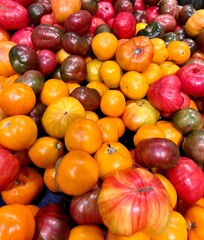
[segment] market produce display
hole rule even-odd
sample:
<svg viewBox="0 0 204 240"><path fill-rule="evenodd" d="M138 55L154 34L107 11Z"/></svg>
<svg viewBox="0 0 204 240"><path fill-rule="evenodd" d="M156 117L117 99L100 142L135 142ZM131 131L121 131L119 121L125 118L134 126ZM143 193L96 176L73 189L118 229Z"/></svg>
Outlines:
<svg viewBox="0 0 204 240"><path fill-rule="evenodd" d="M0 240L174 240L204 240L204 62L204 1L154 0L0 0Z"/></svg>

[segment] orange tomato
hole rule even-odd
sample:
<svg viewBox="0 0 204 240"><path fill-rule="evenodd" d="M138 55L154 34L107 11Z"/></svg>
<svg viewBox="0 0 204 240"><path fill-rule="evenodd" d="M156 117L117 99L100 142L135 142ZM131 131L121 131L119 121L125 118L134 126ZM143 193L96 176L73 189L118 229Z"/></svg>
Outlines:
<svg viewBox="0 0 204 240"><path fill-rule="evenodd" d="M148 84L150 84L158 80L162 77L163 77L163 72L161 66L155 63L150 63L147 67L147 69L143 72L142 73L142 74L145 78Z"/></svg>
<svg viewBox="0 0 204 240"><path fill-rule="evenodd" d="M53 137L59 138L63 138L65 134L67 127L76 119L85 117L85 110L83 106L76 98L69 96L61 97L57 99L46 108L43 114L41 119L43 127L47 134Z"/></svg>
<svg viewBox="0 0 204 240"><path fill-rule="evenodd" d="M81 150L74 150L70 152L69 152L63 157L62 158L59 163L56 170L56 180L57 188L62 192L69 195L79 195L85 193L93 188L98 181L99 175L99 171L98 166L95 160L90 154L85 151Z"/></svg>
<svg viewBox="0 0 204 240"><path fill-rule="evenodd" d="M135 146L141 141L145 139L154 138L154 137L161 138L165 138L165 135L163 131L158 127L154 124L146 123L147 124L142 124L137 130L133 137L133 141Z"/></svg>
<svg viewBox="0 0 204 240"><path fill-rule="evenodd" d="M112 59L115 55L118 45L118 40L114 34L109 32L101 32L93 37L91 44L92 50L94 54L99 60L104 61Z"/></svg>
<svg viewBox="0 0 204 240"><path fill-rule="evenodd" d="M16 45L16 43L12 41L7 41L8 40L4 41L0 41L0 71L0 75L8 77L16 73L12 67L9 58L9 52L12 47Z"/></svg>
<svg viewBox="0 0 204 240"><path fill-rule="evenodd" d="M60 97L69 96L70 93L68 85L62 80L58 79L48 79L44 84L42 89L40 93L40 100L43 104L47 106L51 104L53 102Z"/></svg>
<svg viewBox="0 0 204 240"><path fill-rule="evenodd" d="M170 220L163 232L159 235L151 238L151 240L165 240L172 239L187 240L188 235L187 230L187 225L185 219L179 212L173 211L171 214Z"/></svg>
<svg viewBox="0 0 204 240"><path fill-rule="evenodd" d="M97 150L101 145L103 141L103 138L102 133L96 121L91 120L86 118L79 118L71 123L68 127L65 133L64 139L65 145L68 151L79 150L83 150L89 153L90 154L92 154L97 151Z"/></svg>
<svg viewBox="0 0 204 240"><path fill-rule="evenodd" d="M43 137L39 137L29 149L28 152L28 154L32 162L38 167L43 168L47 168L54 167L58 158L60 158L64 153L64 145L62 141L56 138L49 136L41 136Z"/></svg>
<svg viewBox="0 0 204 240"><path fill-rule="evenodd" d="M198 108L194 100L192 99L190 99L190 102L189 107L190 107L196 110L197 112L198 110Z"/></svg>
<svg viewBox="0 0 204 240"><path fill-rule="evenodd" d="M56 172L56 168L54 167L50 168L46 168L44 172L43 177L44 183L49 190L53 192L59 192L56 186L55 180Z"/></svg>
<svg viewBox="0 0 204 240"><path fill-rule="evenodd" d="M108 116L115 117L119 117L123 112L125 108L126 102L126 101L125 97L121 91L112 89L108 89L103 95L101 99L100 106L101 111L106 115Z"/></svg>
<svg viewBox="0 0 204 240"><path fill-rule="evenodd" d="M105 240L105 237L104 232L100 226L96 225L79 225L72 228L69 235L68 240Z"/></svg>
<svg viewBox="0 0 204 240"><path fill-rule="evenodd" d="M100 67L99 72L100 75L102 80L108 88L118 88L121 78L123 74L123 72L121 68L117 62L113 60L107 60L102 63Z"/></svg>
<svg viewBox="0 0 204 240"><path fill-rule="evenodd" d="M101 76L100 78L99 70L102 63L103 62L96 58L93 59L86 63L87 67L87 71L86 80L87 82L98 81L102 81Z"/></svg>
<svg viewBox="0 0 204 240"><path fill-rule="evenodd" d="M102 97L105 92L109 89L107 85L106 86L103 82L97 81L91 81L93 82L89 82L86 86L87 87L95 89L99 92L100 96Z"/></svg>
<svg viewBox="0 0 204 240"><path fill-rule="evenodd" d="M159 173L154 173L155 176L160 179L160 180L166 189L170 197L172 204L172 208L175 208L177 203L177 194L176 190L171 182L163 175Z"/></svg>
<svg viewBox="0 0 204 240"><path fill-rule="evenodd" d="M126 146L121 143L117 141L112 142L110 141L111 142L106 142L102 144L102 146L98 149L94 155L94 159L95 159L98 165L99 171L99 176L101 179L105 179L105 178L116 170L121 170L131 168L133 167L133 162L132 157L130 152L126 147Z"/></svg>
<svg viewBox="0 0 204 240"><path fill-rule="evenodd" d="M128 71L121 77L120 84L120 89L123 94L128 98L130 99L137 100L142 98L146 96L149 86L145 76L140 73L136 71Z"/></svg>
<svg viewBox="0 0 204 240"><path fill-rule="evenodd" d="M57 23L64 23L67 17L71 14L80 10L82 5L81 1L79 0L69 1L71 0L51 0L51 5L54 17L55 17Z"/></svg>
<svg viewBox="0 0 204 240"><path fill-rule="evenodd" d="M5 113L1 107L0 110L0 121L9 116L8 115L8 114Z"/></svg>
<svg viewBox="0 0 204 240"><path fill-rule="evenodd" d="M188 236L188 240L198 240L204 239L204 230L203 232L204 226L204 208L198 205L191 205L186 211L184 216L187 223Z"/></svg>
<svg viewBox="0 0 204 240"><path fill-rule="evenodd" d="M67 85L69 89L70 94L75 88L80 87L80 84L78 83L72 83L66 82Z"/></svg>
<svg viewBox="0 0 204 240"><path fill-rule="evenodd" d="M119 137L118 133L119 133L117 124L112 120L110 118L102 117L104 118L100 118L97 122L97 126L98 125L102 133L102 140L103 142L114 141L118 141Z"/></svg>
<svg viewBox="0 0 204 240"><path fill-rule="evenodd" d="M9 41L11 37L10 36L9 32L4 29L0 27L0 41Z"/></svg>
<svg viewBox="0 0 204 240"><path fill-rule="evenodd" d="M36 101L36 96L32 88L26 84L24 83L13 83L2 89L2 91L0 95L0 106L6 114L11 115L9 116L20 114L27 114L34 108Z"/></svg>
<svg viewBox="0 0 204 240"><path fill-rule="evenodd" d="M96 112L92 111L86 111L85 114L85 118L90 119L94 121L95 121L99 120L99 117Z"/></svg>
<svg viewBox="0 0 204 240"><path fill-rule="evenodd" d="M161 69L162 67L163 76L172 75L174 75L180 68L179 66L172 61L164 61L164 62L160 64Z"/></svg>
<svg viewBox="0 0 204 240"><path fill-rule="evenodd" d="M184 137L183 136L181 132L177 129L176 129L171 121L161 120L160 120L156 122L156 126L160 128L164 133L166 138L171 140L176 143L178 147L180 147Z"/></svg>
<svg viewBox="0 0 204 240"><path fill-rule="evenodd" d="M15 75L11 75L10 77L6 77L8 78L4 81L3 85L3 89L4 88L9 85L14 83L14 81L21 75L17 74L13 74Z"/></svg>
<svg viewBox="0 0 204 240"><path fill-rule="evenodd" d="M122 119L119 117L113 117L107 116L104 118L108 118L114 121L116 124L118 128L118 136L119 138L122 137L125 132L126 128L124 123Z"/></svg>
<svg viewBox="0 0 204 240"><path fill-rule="evenodd" d="M164 40L160 38L154 38L150 39L153 44L154 49L154 53L152 61L152 63L154 63L158 64L158 65L162 63L167 59L168 55L168 51L166 47L166 44Z"/></svg>
<svg viewBox="0 0 204 240"><path fill-rule="evenodd" d="M32 167L22 167L21 170L17 180L15 181L13 186L7 190L5 190L1 192L1 196L3 200L6 204L31 204L36 197L40 194L42 190L44 185L42 176L41 175L37 170Z"/></svg>
<svg viewBox="0 0 204 240"><path fill-rule="evenodd" d="M26 206L30 209L33 215L35 216L36 214L40 208L41 207L36 206L38 205L31 204L27 204L29 205L24 205Z"/></svg>
<svg viewBox="0 0 204 240"><path fill-rule="evenodd" d="M196 204L202 207L204 207L204 197L203 197L194 204Z"/></svg>
<svg viewBox="0 0 204 240"><path fill-rule="evenodd" d="M11 204L9 205L5 205L1 207L0 208L0 236L2 240L11 240L15 239L24 240L30 240L33 238L35 229L35 221L34 216L30 209L26 206L21 204Z"/></svg>
<svg viewBox="0 0 204 240"><path fill-rule="evenodd" d="M70 54L67 52L62 48L56 52L56 55L58 59L59 64L61 64Z"/></svg>
<svg viewBox="0 0 204 240"><path fill-rule="evenodd" d="M115 235L109 230L108 229L107 236L108 240L151 240L151 237L142 232L138 232L133 235L129 237Z"/></svg>
<svg viewBox="0 0 204 240"><path fill-rule="evenodd" d="M38 131L36 123L28 116L24 115L15 115L6 118L0 121L0 136L1 136L0 140L0 144L5 147L12 150L17 151L23 150L30 147L36 140L37 138Z"/></svg>
<svg viewBox="0 0 204 240"><path fill-rule="evenodd" d="M169 61L173 61L176 64L180 65L184 63L189 59L191 55L191 51L189 46L186 42L177 40L176 41L172 41L168 44L167 48L168 54L167 60Z"/></svg>

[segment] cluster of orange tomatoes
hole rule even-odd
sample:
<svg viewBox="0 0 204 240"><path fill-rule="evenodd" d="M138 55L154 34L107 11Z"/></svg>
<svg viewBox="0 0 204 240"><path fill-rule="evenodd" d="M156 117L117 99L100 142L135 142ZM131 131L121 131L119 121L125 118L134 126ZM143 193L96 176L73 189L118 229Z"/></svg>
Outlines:
<svg viewBox="0 0 204 240"><path fill-rule="evenodd" d="M180 41L172 41L167 47L163 39L158 38L136 37L141 49L145 43L146 53L144 59L136 58L138 70L132 70L131 61L133 53L128 52L130 45L134 45L133 40L128 42L126 50L121 44L129 40L125 39L118 40L112 33L105 32L95 35L91 44L93 55L85 56L87 67L87 75L82 86L96 89L100 95L100 108L95 111L87 111L81 102L69 94L81 84L66 82L60 79L46 79L40 94L36 96L32 88L24 83L14 83L15 79L20 76L12 68L8 56L10 49L16 44L9 40L9 34L1 30L0 35L0 144L14 153L19 159L21 166L21 171L13 185L1 192L1 196L6 205L0 208L0 239L22 239L31 240L35 227L34 216L39 209L33 202L41 192L44 186L54 193L63 193L67 195L76 196L86 193L94 187L99 180L103 180L114 171L131 168L135 165L129 146L120 141L126 132L130 130L133 137L129 140L135 146L143 139L157 137L170 139L180 147L184 137L180 131L175 128L171 120L163 119L158 110L151 105L149 101L145 98L150 84L167 75L175 74L190 57L190 49L187 43ZM175 239L182 240L187 239L187 234L189 240L204 239L203 227L204 213L204 199L199 200L194 206L188 206L190 210L185 218L177 209L178 205L176 192L173 186L163 174L157 173L157 169L151 169L165 186L171 198L174 209L169 223L165 230L160 236L152 238L140 232L131 237L115 236L108 230L108 240L156 240ZM76 239L103 240L104 236L103 230L97 225L90 226L77 226L72 229L68 240ZM40 119L42 129L38 127L29 114L39 102L45 106ZM61 49L56 54L59 64L70 54ZM196 103L191 98L189 106L198 111ZM10 234L9 232L13 225L18 225L20 229ZM136 31L146 26L142 23L136 25ZM6 228L2 230L1 223L5 223ZM80 234L87 235L83 238L79 238ZM39 173L38 168L43 170L43 174ZM170 237L171 233L174 238Z"/></svg>

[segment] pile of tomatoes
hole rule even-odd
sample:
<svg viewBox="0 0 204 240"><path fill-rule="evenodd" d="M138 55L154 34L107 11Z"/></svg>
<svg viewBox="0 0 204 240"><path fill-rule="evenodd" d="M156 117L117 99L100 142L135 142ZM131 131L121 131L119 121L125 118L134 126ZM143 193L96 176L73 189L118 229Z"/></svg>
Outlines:
<svg viewBox="0 0 204 240"><path fill-rule="evenodd" d="M178 81L178 72L186 66L196 66L204 78L204 52L202 43L204 9L195 10L192 4L185 6L185 23L193 16L194 20L180 26L174 11L163 13L167 19L175 19L174 33L171 25L171 37L167 40L162 22L155 26L153 37L143 32L153 20L139 21L138 14L149 7L159 14L159 4L163 6L168 3L163 0L149 6L143 1L125 1L130 8L125 7L123 1L68 0L48 0L28 1L0 0L0 191L3 204L0 208L0 240L33 240L37 239L90 240L168 240L172 239L183 240L204 239L204 218L203 157L204 152L203 145L203 111L204 83L192 87L193 95L189 94L185 84L177 83L171 86L171 81ZM47 190L63 199L58 203L50 203L43 207L39 207L40 195ZM141 157L137 151L140 143L148 139L155 139L151 154L147 146ZM99 6L102 1L115 8L115 15L108 19ZM194 131L199 131L191 150L187 151L191 143L186 144L188 135ZM168 151L159 146L160 139L171 142L172 149ZM120 197L125 195L128 191L140 193L135 198L127 197L120 205ZM82 28L73 24L78 13ZM174 39L176 31L188 37ZM128 22L127 26L117 27L120 21ZM52 219L58 227L46 221ZM169 161L168 166L158 161ZM174 171L175 166L180 166L178 172ZM19 15L15 15L14 5ZM181 178L185 185L180 186ZM169 1L171 6L176 1ZM175 151L178 155L170 156ZM193 185L188 188L188 181ZM189 174L197 176L189 178ZM189 166L190 170L186 167L189 160ZM150 97L150 87L153 92ZM181 10L182 6L175 5ZM201 24L197 19L202 18ZM154 195L149 194L153 189ZM138 160L143 157L144 162ZM196 151L202 152L199 156ZM154 93L153 86L157 88ZM145 208L148 214L144 214Z"/></svg>

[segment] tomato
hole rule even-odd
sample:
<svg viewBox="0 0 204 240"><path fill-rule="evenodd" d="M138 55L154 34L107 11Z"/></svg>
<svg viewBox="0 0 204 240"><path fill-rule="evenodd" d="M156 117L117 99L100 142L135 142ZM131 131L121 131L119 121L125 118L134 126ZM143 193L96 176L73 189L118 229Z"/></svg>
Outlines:
<svg viewBox="0 0 204 240"><path fill-rule="evenodd" d="M55 100L60 97L69 96L70 93L68 85L62 80L58 79L48 79L44 84L42 89L40 93L40 100L43 104L47 106Z"/></svg>
<svg viewBox="0 0 204 240"><path fill-rule="evenodd" d="M9 58L9 52L12 47L16 45L16 43L12 41L8 41L6 40L4 41L0 41L0 56L1 54L0 63L0 75L8 77L16 73L12 66L11 65Z"/></svg>
<svg viewBox="0 0 204 240"><path fill-rule="evenodd" d="M64 147L63 142L56 138L49 136L41 136L43 137L39 137L29 149L28 152L28 154L32 162L37 166L41 168L47 168L54 167L56 162L64 153Z"/></svg>
<svg viewBox="0 0 204 240"><path fill-rule="evenodd" d="M146 123L147 124L142 124L137 130L134 136L133 137L133 141L135 146L141 141L145 139L156 137L159 138L165 138L165 135L161 129L154 124Z"/></svg>
<svg viewBox="0 0 204 240"><path fill-rule="evenodd" d="M76 98L69 96L61 97L57 99L47 107L42 116L42 124L44 129L47 133L49 135L53 137L59 138L63 138L65 134L67 127L76 119L85 117L85 110L83 106Z"/></svg>
<svg viewBox="0 0 204 240"><path fill-rule="evenodd" d="M141 72L145 70L148 65L152 60L154 52L154 48L152 43L150 39L148 37L142 36L136 36L123 43L118 46L116 53L116 60L123 70L128 71L136 71Z"/></svg>
<svg viewBox="0 0 204 240"><path fill-rule="evenodd" d="M160 64L161 69L162 67L163 76L172 75L176 73L180 68L179 66L172 61L167 61L168 60L164 61L164 62Z"/></svg>
<svg viewBox="0 0 204 240"><path fill-rule="evenodd" d="M152 61L152 63L160 64L164 62L167 58L168 57L168 53L165 42L163 39L159 38L152 38L151 40L153 44L154 49L154 53Z"/></svg>
<svg viewBox="0 0 204 240"><path fill-rule="evenodd" d="M122 119L119 117L114 117L106 116L104 117L110 119L115 122L118 128L118 137L121 138L125 132L126 128L124 123Z"/></svg>
<svg viewBox="0 0 204 240"><path fill-rule="evenodd" d="M203 232L204 224L204 208L198 205L192 205L194 206L190 206L186 211L184 216L186 220L187 224L188 234L188 240L193 240L204 239L204 230Z"/></svg>
<svg viewBox="0 0 204 240"><path fill-rule="evenodd" d="M85 116L85 118L90 119L94 121L100 120L99 119L99 117L96 112L92 111L86 111Z"/></svg>
<svg viewBox="0 0 204 240"><path fill-rule="evenodd" d="M109 89L107 85L104 83L100 81L93 81L89 82L86 86L87 87L96 89L99 93L101 97L102 97L105 92Z"/></svg>
<svg viewBox="0 0 204 240"><path fill-rule="evenodd" d="M125 73L124 74L121 78L119 86L121 91L126 97L130 99L137 100L142 98L146 96L149 86L145 76L140 73L136 71L129 71Z"/></svg>
<svg viewBox="0 0 204 240"><path fill-rule="evenodd" d="M36 140L37 139L38 131L36 123L28 116L24 115L15 115L6 118L0 121L0 136L1 136L0 140L0 144L5 147L12 150L17 151L23 150L30 147Z"/></svg>
<svg viewBox="0 0 204 240"><path fill-rule="evenodd" d="M67 58L70 54L66 52L62 47L61 49L57 51L56 55L58 59L59 64L60 64L65 60L63 59Z"/></svg>
<svg viewBox="0 0 204 240"><path fill-rule="evenodd" d="M70 124L66 130L64 138L65 145L68 151L78 150L82 150L87 152L90 154L92 154L97 151L97 150L101 145L103 141L103 138L101 130L96 121L91 120L84 117L85 118L81 118L77 119Z"/></svg>
<svg viewBox="0 0 204 240"><path fill-rule="evenodd" d="M51 5L54 17L57 23L64 23L67 17L71 14L80 10L81 8L81 1L79 0L69 1L71 0L51 0Z"/></svg>
<svg viewBox="0 0 204 240"><path fill-rule="evenodd" d="M151 240L151 238L147 235L141 231L138 232L129 237L121 236L120 236L113 234L109 229L107 233L108 240Z"/></svg>
<svg viewBox="0 0 204 240"><path fill-rule="evenodd" d="M0 95L0 106L4 111L6 113L11 116L13 115L22 114L27 114L34 108L36 101L36 96L32 88L26 84L21 82L18 83L13 83L2 89L2 91Z"/></svg>
<svg viewBox="0 0 204 240"><path fill-rule="evenodd" d="M35 216L36 212L37 213L40 208L41 207L36 206L38 205L31 204L27 204L29 205L24 205L29 208L34 216Z"/></svg>
<svg viewBox="0 0 204 240"><path fill-rule="evenodd" d="M41 192L44 186L43 179L41 175L37 170L32 167L22 167L19 175L17 179L14 183L12 187L8 189L1 192L1 196L3 200L6 204L31 204Z"/></svg>
<svg viewBox="0 0 204 240"><path fill-rule="evenodd" d="M59 163L56 170L56 176L55 181L56 179L57 188L62 192L69 195L79 195L85 193L93 188L98 181L99 175L99 171L98 166L95 160L90 154L85 151L81 150L74 150L70 152L69 152L65 155L62 158Z"/></svg>
<svg viewBox="0 0 204 240"><path fill-rule="evenodd" d="M79 225L72 228L69 235L68 240L101 240L105 240L104 232L100 226L96 225Z"/></svg>
<svg viewBox="0 0 204 240"><path fill-rule="evenodd" d="M101 99L100 106L101 111L106 115L108 116L115 117L119 117L123 112L125 108L126 102L125 96L124 95L121 91L113 89L108 89L103 95Z"/></svg>
<svg viewBox="0 0 204 240"><path fill-rule="evenodd" d="M187 232L187 225L184 217L179 213L175 211L174 210L171 214L170 220L163 232L159 235L151 238L151 240L162 240L173 239L186 240L187 238L188 233Z"/></svg>
<svg viewBox="0 0 204 240"><path fill-rule="evenodd" d="M113 33L105 32L101 32L93 37L91 44L92 50L94 54L99 60L103 61L112 59L115 56L116 50L118 46L118 40L114 34Z"/></svg>
<svg viewBox="0 0 204 240"><path fill-rule="evenodd" d="M9 41L11 37L9 33L9 32L4 29L0 27L0 41Z"/></svg>
<svg viewBox="0 0 204 240"><path fill-rule="evenodd" d="M102 61L96 58L93 59L87 62L87 71L86 80L87 82L98 81L102 81L99 71L100 67L102 63Z"/></svg>
<svg viewBox="0 0 204 240"><path fill-rule="evenodd" d="M35 220L33 214L30 209L26 206L21 204L12 204L8 205L5 205L1 207L0 208L0 220L1 224L0 229L0 235L2 240L10 240L17 239L26 240L30 240L33 238L35 229Z"/></svg>
<svg viewBox="0 0 204 240"><path fill-rule="evenodd" d="M99 169L99 175L101 179L105 179L108 175L112 174L114 170L121 170L134 167L133 166L133 164L132 157L128 149L121 143L117 141L112 142L110 141L102 144L102 146L98 149L94 155L94 159L95 159L98 165Z"/></svg>
<svg viewBox="0 0 204 240"><path fill-rule="evenodd" d="M55 182L56 168L54 167L50 167L52 168L46 168L43 175L43 179L44 183L49 190L53 192L59 192L56 186Z"/></svg>
<svg viewBox="0 0 204 240"><path fill-rule="evenodd" d="M161 66L157 64L152 62L153 63L151 63L148 65L146 70L142 72L142 74L146 79L147 83L150 84L158 80L162 77L163 77L163 74Z"/></svg>
<svg viewBox="0 0 204 240"><path fill-rule="evenodd" d="M102 133L102 136L103 142L112 141L118 141L119 137L118 133L119 133L118 131L118 127L116 123L112 120L111 119L106 117L104 117L100 118L97 122L97 126L98 125Z"/></svg>

